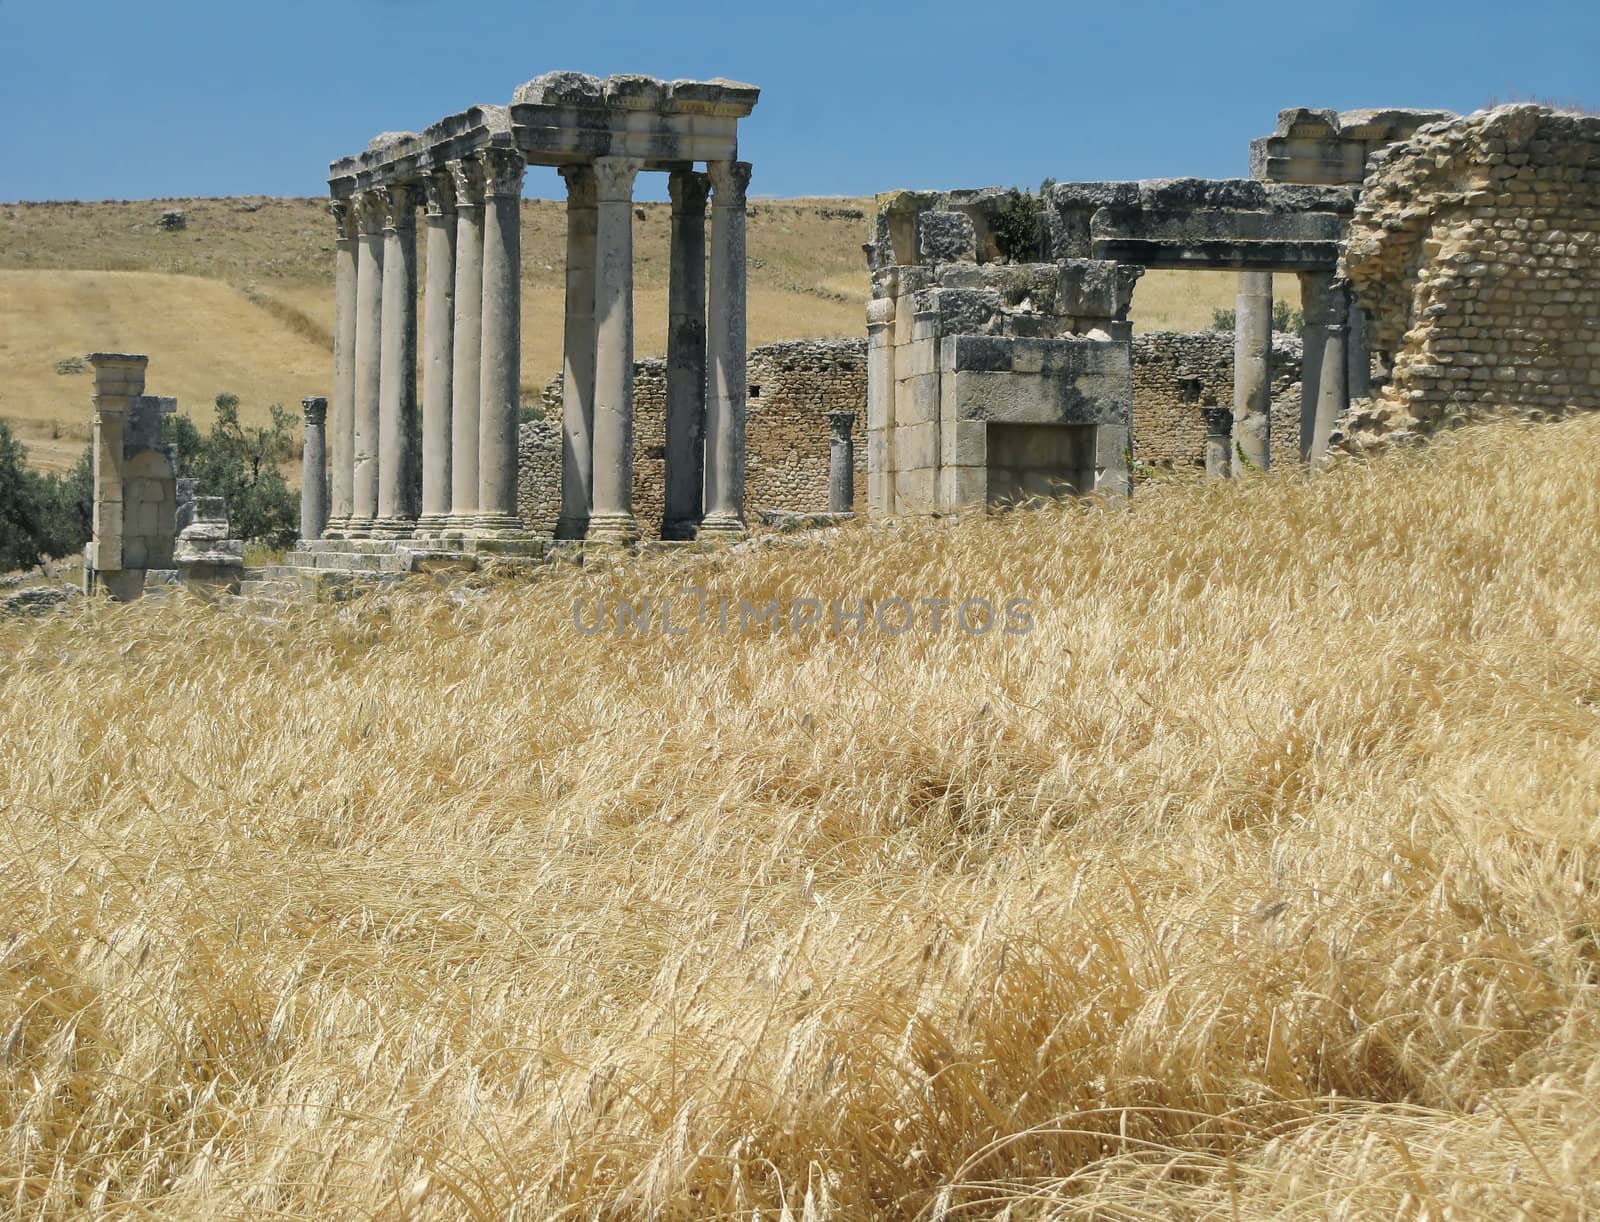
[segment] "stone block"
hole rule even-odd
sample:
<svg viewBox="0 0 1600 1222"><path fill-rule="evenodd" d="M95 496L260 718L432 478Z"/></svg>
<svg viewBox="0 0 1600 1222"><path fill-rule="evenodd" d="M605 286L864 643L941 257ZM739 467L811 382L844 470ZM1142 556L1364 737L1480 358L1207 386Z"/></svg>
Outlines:
<svg viewBox="0 0 1600 1222"><path fill-rule="evenodd" d="M922 261L932 263L975 263L977 259L977 238L976 229L971 218L961 212L931 211L920 214L918 221L919 251Z"/></svg>

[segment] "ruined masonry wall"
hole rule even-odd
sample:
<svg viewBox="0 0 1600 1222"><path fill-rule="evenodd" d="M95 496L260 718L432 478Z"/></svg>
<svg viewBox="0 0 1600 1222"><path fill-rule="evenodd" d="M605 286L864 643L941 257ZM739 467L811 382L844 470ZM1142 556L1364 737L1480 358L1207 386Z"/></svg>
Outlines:
<svg viewBox="0 0 1600 1222"><path fill-rule="evenodd" d="M1353 444L1395 433L1425 434L1487 409L1508 408L1533 417L1572 408L1600 408L1600 117L1556 112L1544 107L1516 104L1420 128L1412 138L1373 156L1346 248L1343 268L1371 317L1370 345L1393 356L1393 380L1374 403L1357 408L1349 421Z"/></svg>
<svg viewBox="0 0 1600 1222"><path fill-rule="evenodd" d="M748 354L747 462L745 507L747 524L755 524L757 508L778 508L806 512L825 511L829 508L830 411L849 410L857 413L854 426L856 510L864 513L866 486L866 342L864 338L788 341L757 347ZM658 537L663 509L666 377L664 360L651 358L635 362L633 505L641 532L647 538ZM529 530L552 531L559 511L562 380L559 375L547 384L540 399L547 418L522 425L519 448L518 510Z"/></svg>
<svg viewBox="0 0 1600 1222"><path fill-rule="evenodd" d="M1178 469L1203 467L1205 430L1201 409L1210 406L1232 407L1233 399L1234 337L1232 331L1135 333L1132 342L1133 403L1133 456L1137 465ZM1301 340L1296 336L1274 332L1272 347L1272 460L1275 466L1299 461Z"/></svg>

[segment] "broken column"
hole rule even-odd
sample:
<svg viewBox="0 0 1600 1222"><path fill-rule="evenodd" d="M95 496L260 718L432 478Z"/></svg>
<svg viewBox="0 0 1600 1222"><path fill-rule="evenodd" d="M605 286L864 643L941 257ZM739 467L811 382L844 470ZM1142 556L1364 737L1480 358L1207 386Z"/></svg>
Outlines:
<svg viewBox="0 0 1600 1222"><path fill-rule="evenodd" d="M639 535L632 507L633 318L632 313L632 191L640 160L604 156L594 162L597 190L596 353L595 357L593 505L586 537L600 542L632 543Z"/></svg>
<svg viewBox="0 0 1600 1222"><path fill-rule="evenodd" d="M300 532L301 540L315 540L322 537L327 523L328 488L325 428L328 400L323 397L304 397L302 403L304 436L303 441Z"/></svg>
<svg viewBox="0 0 1600 1222"><path fill-rule="evenodd" d="M670 174L669 191L672 203L665 437L665 487L661 539L692 540L703 516L704 440L706 406L706 330L705 209L710 187L709 175L681 169Z"/></svg>
<svg viewBox="0 0 1600 1222"><path fill-rule="evenodd" d="M744 533L745 417L747 404L746 351L746 197L751 174L750 163L739 161L714 161L707 163L712 185L712 241L707 339L708 387L705 453L705 515L699 533L706 536L739 537Z"/></svg>
<svg viewBox="0 0 1600 1222"><path fill-rule="evenodd" d="M1241 475L1251 469L1263 471L1270 467L1272 277L1270 272L1240 272L1238 278L1235 326L1233 452L1232 463L1235 475Z"/></svg>
<svg viewBox="0 0 1600 1222"><path fill-rule="evenodd" d="M485 204L480 364L479 491L475 534L488 538L520 534L523 528L516 506L517 459L520 412L520 202L526 164L521 153L513 148L491 147L479 153L484 170Z"/></svg>
<svg viewBox="0 0 1600 1222"><path fill-rule="evenodd" d="M1230 446L1233 417L1229 409L1215 406L1202 409L1205 431L1204 456L1206 477L1212 479L1227 479L1232 475Z"/></svg>
<svg viewBox="0 0 1600 1222"><path fill-rule="evenodd" d="M852 432L856 416L854 411L833 411L828 413L831 434L829 475L830 511L836 513L852 513L854 501L853 471L854 465L854 449Z"/></svg>

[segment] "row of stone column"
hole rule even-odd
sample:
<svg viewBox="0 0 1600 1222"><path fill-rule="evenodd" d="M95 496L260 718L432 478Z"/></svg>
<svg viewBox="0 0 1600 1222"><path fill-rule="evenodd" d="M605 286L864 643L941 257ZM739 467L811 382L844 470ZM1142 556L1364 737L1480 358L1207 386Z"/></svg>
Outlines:
<svg viewBox="0 0 1600 1222"><path fill-rule="evenodd" d="M517 150L491 147L416 182L380 186L331 205L337 224L334 389L331 417L331 493L326 534L337 537L505 538L523 531L516 504L520 390L520 202L525 161ZM712 162L705 175L687 167L671 171L672 229L664 539L742 533L744 487L746 162ZM640 535L632 509L633 307L632 195L639 159L604 157L560 168L568 190L562 500L557 536L627 543ZM416 208L424 205L427 233L420 416L418 430ZM708 318L705 264L707 197L713 218ZM420 504L412 504L420 463Z"/></svg>
<svg viewBox="0 0 1600 1222"><path fill-rule="evenodd" d="M1333 427L1347 409L1351 396L1368 394L1367 351L1361 324L1365 316L1350 295L1347 284L1331 272L1300 273L1303 311L1301 401L1299 452L1302 461L1318 465L1326 460ZM1240 272L1235 317L1234 404L1231 425L1232 474L1251 469L1266 470L1270 464L1271 358L1273 297L1271 272ZM1208 472L1224 474L1215 458L1216 430L1224 419L1208 416Z"/></svg>

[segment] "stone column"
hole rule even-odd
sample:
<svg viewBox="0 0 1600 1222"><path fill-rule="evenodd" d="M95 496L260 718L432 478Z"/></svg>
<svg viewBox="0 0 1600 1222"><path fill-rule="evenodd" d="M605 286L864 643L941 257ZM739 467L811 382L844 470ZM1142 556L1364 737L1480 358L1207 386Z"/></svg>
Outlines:
<svg viewBox="0 0 1600 1222"><path fill-rule="evenodd" d="M562 461L559 514L554 533L560 539L583 539L593 506L593 439L594 417L597 206L595 172L590 164L577 164L559 168L568 188L562 416Z"/></svg>
<svg viewBox="0 0 1600 1222"><path fill-rule="evenodd" d="M329 446L331 457L330 513L324 536L340 537L348 525L352 510L354 430L354 364L357 281L357 235L355 210L350 201L340 200L329 205L336 225L335 258L334 371Z"/></svg>
<svg viewBox="0 0 1600 1222"><path fill-rule="evenodd" d="M1236 476L1251 469L1266 470L1270 465L1271 351L1272 277L1268 272L1241 272L1238 277L1234 364L1233 452L1232 465Z"/></svg>
<svg viewBox="0 0 1600 1222"><path fill-rule="evenodd" d="M485 194L480 363L479 492L475 533L483 537L511 536L523 532L516 502L520 411L520 201L526 164L520 150L488 147L479 154L484 170Z"/></svg>
<svg viewBox="0 0 1600 1222"><path fill-rule="evenodd" d="M831 513L852 513L854 501L854 446L852 432L856 416L854 411L833 411L828 413L830 428L829 506Z"/></svg>
<svg viewBox="0 0 1600 1222"><path fill-rule="evenodd" d="M1347 383L1348 394L1351 399L1368 398L1372 395L1370 350L1367 339L1367 314L1351 292L1347 317L1348 335L1347 364L1348 368Z"/></svg>
<svg viewBox="0 0 1600 1222"><path fill-rule="evenodd" d="M417 522L417 535L438 536L449 525L452 485L453 350L456 243L455 195L452 179L448 172L435 172L424 179L426 240L426 282L424 298L422 421L422 484L421 513Z"/></svg>
<svg viewBox="0 0 1600 1222"><path fill-rule="evenodd" d="M1312 450L1327 328L1332 323L1344 321L1344 316L1334 300L1332 271L1300 272L1302 315L1302 355L1299 454L1302 462L1310 461Z"/></svg>
<svg viewBox="0 0 1600 1222"><path fill-rule="evenodd" d="M483 167L475 158L450 162L455 198L457 234L455 254L454 319L452 343L451 412L450 519L447 533L453 538L464 538L476 528L479 492L480 367L482 334L484 223Z"/></svg>
<svg viewBox="0 0 1600 1222"><path fill-rule="evenodd" d="M632 308L632 187L642 163L634 158L602 157L594 162L597 203L594 410L593 441L593 504L587 537L600 542L631 543L640 536L632 510L633 321Z"/></svg>
<svg viewBox="0 0 1600 1222"><path fill-rule="evenodd" d="M894 286L889 284L886 296L873 298L867 302L868 362L867 474L868 512L873 518L895 514L895 492L891 445L894 427L895 369L893 332L896 314Z"/></svg>
<svg viewBox="0 0 1600 1222"><path fill-rule="evenodd" d="M302 542L321 539L326 525L328 503L327 450L325 428L329 400L320 396L302 398L304 437L303 441L300 534Z"/></svg>
<svg viewBox="0 0 1600 1222"><path fill-rule="evenodd" d="M704 438L706 403L706 333L705 210L710 188L710 176L687 169L671 172L668 191L672 202L665 425L665 486L661 539L692 540L703 516Z"/></svg>
<svg viewBox="0 0 1600 1222"><path fill-rule="evenodd" d="M356 205L359 236L353 381L352 513L344 534L352 539L370 537L379 502L380 387L381 331L384 270L383 201L376 192L368 191L358 196Z"/></svg>
<svg viewBox="0 0 1600 1222"><path fill-rule="evenodd" d="M1336 320L1326 324L1313 430L1308 451L1308 460L1314 465L1323 465L1328 460L1331 432L1349 407L1348 375L1348 297L1342 282L1336 282L1331 291L1331 313Z"/></svg>
<svg viewBox="0 0 1600 1222"><path fill-rule="evenodd" d="M384 223L384 282L383 286L380 373L379 480L378 516L372 534L384 537L410 537L415 527L416 510L414 485L417 469L417 404L416 389L417 295L416 210L420 193L416 183L396 183L380 189L386 203Z"/></svg>
<svg viewBox="0 0 1600 1222"><path fill-rule="evenodd" d="M1226 479L1231 477L1230 441L1231 437L1232 413L1228 408L1212 406L1201 409L1205 427L1204 459L1206 476L1210 479Z"/></svg>
<svg viewBox="0 0 1600 1222"><path fill-rule="evenodd" d="M708 316L708 364L709 386L706 427L705 515L700 534L713 537L738 537L744 533L743 509L745 465L746 359L746 193L752 170L748 162L712 162L707 165L713 185L711 275Z"/></svg>

